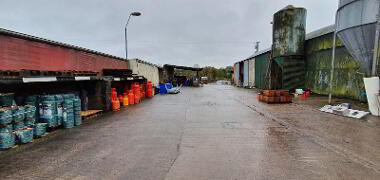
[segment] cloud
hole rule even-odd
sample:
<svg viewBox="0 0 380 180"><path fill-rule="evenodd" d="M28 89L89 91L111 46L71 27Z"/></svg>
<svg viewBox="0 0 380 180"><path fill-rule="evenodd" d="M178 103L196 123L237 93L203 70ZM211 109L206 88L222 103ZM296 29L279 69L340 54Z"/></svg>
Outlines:
<svg viewBox="0 0 380 180"><path fill-rule="evenodd" d="M130 11L140 11L144 14L139 17L133 17L128 29L129 39L129 57L143 59L158 64L166 64L166 63L191 66L198 63L202 66L210 65L220 67L230 65L251 55L254 51L254 43L259 40L263 49L271 46L271 21L275 12L290 4L308 8L307 28L308 32L334 23L334 15L339 1L323 0L193 0L110 0L106 1L100 0L67 0L63 1L55 0L20 0L16 1L6 0L0 0L0 27L92 49L121 57L125 57L124 42L124 26Z"/></svg>

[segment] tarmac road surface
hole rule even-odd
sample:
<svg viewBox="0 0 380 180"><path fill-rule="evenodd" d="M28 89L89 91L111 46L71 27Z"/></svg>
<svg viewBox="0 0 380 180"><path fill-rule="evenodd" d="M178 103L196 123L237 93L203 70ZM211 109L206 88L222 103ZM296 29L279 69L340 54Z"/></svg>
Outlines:
<svg viewBox="0 0 380 180"><path fill-rule="evenodd" d="M166 179L171 180L186 179L193 180L202 179L206 180L267 179L380 179L380 131L378 119L371 118L365 122L322 113L313 107L297 103L282 105L270 105L261 103L256 100L255 91L220 85L206 85L201 88L183 88L180 95L159 95L138 105L132 106L115 113L108 113L98 118L86 121L84 125L70 130L59 130L33 143L0 153L0 179L144 179Z"/></svg>

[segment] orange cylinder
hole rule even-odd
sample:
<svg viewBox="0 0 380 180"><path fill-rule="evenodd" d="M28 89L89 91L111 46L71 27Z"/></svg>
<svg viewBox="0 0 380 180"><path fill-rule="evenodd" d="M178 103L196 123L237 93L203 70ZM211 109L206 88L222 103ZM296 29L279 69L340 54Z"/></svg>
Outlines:
<svg viewBox="0 0 380 180"><path fill-rule="evenodd" d="M123 106L128 106L129 104L128 94L127 96L126 93L125 93L123 101Z"/></svg>
<svg viewBox="0 0 380 180"><path fill-rule="evenodd" d="M140 94L140 85L137 83L136 82L133 86L133 94Z"/></svg>
<svg viewBox="0 0 380 180"><path fill-rule="evenodd" d="M132 84L133 95L134 94L136 94L136 83Z"/></svg>
<svg viewBox="0 0 380 180"><path fill-rule="evenodd" d="M117 99L117 93L115 88L112 88L112 98L113 100Z"/></svg>
<svg viewBox="0 0 380 180"><path fill-rule="evenodd" d="M120 110L120 104L119 100L113 100L112 103L112 109L113 111L117 111Z"/></svg>
<svg viewBox="0 0 380 180"><path fill-rule="evenodd" d="M128 101L130 105L136 104L135 103L135 97L132 90L130 90L128 96Z"/></svg>
<svg viewBox="0 0 380 180"><path fill-rule="evenodd" d="M154 93L153 95L153 85L151 81L148 81L147 88L147 95L146 96L150 98L153 97Z"/></svg>
<svg viewBox="0 0 380 180"><path fill-rule="evenodd" d="M153 93L152 89L148 89L147 94L148 99L149 98L153 97Z"/></svg>
<svg viewBox="0 0 380 180"><path fill-rule="evenodd" d="M140 102L140 95L139 94L135 94L135 104L139 104Z"/></svg>
<svg viewBox="0 0 380 180"><path fill-rule="evenodd" d="M140 87L140 98L141 100L145 98L145 94L144 89L143 87Z"/></svg>

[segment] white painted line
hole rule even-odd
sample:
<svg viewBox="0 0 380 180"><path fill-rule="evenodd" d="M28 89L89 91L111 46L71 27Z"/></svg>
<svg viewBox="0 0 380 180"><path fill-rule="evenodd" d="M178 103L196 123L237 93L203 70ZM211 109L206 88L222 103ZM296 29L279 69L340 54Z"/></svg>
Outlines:
<svg viewBox="0 0 380 180"><path fill-rule="evenodd" d="M39 77L37 78L23 78L23 82L26 83L41 82L56 82L57 80L57 78L55 77Z"/></svg>
<svg viewBox="0 0 380 180"><path fill-rule="evenodd" d="M90 80L90 77L75 77L75 81L83 81Z"/></svg>

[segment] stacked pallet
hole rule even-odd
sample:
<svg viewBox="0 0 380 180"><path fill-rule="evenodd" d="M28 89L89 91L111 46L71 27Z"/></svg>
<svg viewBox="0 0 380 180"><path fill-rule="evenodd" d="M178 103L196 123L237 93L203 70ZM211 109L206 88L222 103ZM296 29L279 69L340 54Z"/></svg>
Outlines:
<svg viewBox="0 0 380 180"><path fill-rule="evenodd" d="M292 96L290 95L288 90L264 90L259 94L257 95L257 99L262 102L271 103L291 103L292 101Z"/></svg>

